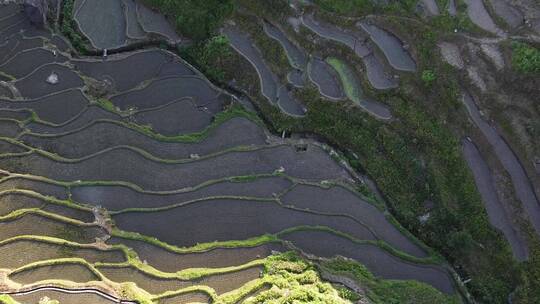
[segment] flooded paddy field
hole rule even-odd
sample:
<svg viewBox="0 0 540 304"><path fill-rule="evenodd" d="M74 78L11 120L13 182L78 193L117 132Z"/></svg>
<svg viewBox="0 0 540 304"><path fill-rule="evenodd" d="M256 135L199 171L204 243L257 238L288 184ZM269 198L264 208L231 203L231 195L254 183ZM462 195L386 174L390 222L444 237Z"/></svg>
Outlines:
<svg viewBox="0 0 540 304"><path fill-rule="evenodd" d="M433 264L432 251L397 224L382 204L359 193L359 179L338 152L308 136L286 133L273 135L258 115L240 106L238 97L219 87L174 52L152 47L140 48L133 45L147 41L178 42L182 40L167 17L144 5L149 2L126 0L76 0L72 16L95 50L116 49L107 56L86 56L66 43L58 33L35 29L16 5L0 6L1 40L0 70L7 79L5 91L0 91L0 136L10 137L0 140L0 268L5 269L7 278L25 287L43 280L46 287L103 287L111 297L128 301L145 300L157 303L243 303L249 295L262 295L289 286L331 293L338 303L347 303L331 285L320 280L315 258L308 260L301 252L327 258L342 255L364 264L382 280L415 280L452 295L455 291L451 277L442 266ZM221 30L237 53L254 67L262 96L288 119L298 120L307 115L299 97L302 87L318 88L321 95L333 100L350 100L386 123L391 118L390 109L363 96L361 77L365 76L375 89L395 88L398 83L391 70L414 72L417 65L398 37L372 24L365 32L355 24L346 30L307 14L302 19L302 30L313 33L313 37L344 45L363 61L342 72L294 38L285 24L261 22L262 31L286 54L289 68L284 74L274 72L251 35L230 24ZM57 290L43 290L12 295L18 301L33 301L45 296L67 303L111 303L111 299L92 293L63 293ZM11 12L3 19L7 6Z"/></svg>
<svg viewBox="0 0 540 304"><path fill-rule="evenodd" d="M98 281L99 277L82 265L76 264L59 264L57 265L52 265L40 266L27 270L23 270L11 273L10 275L10 279L21 284L29 284L47 280L63 280L81 283L84 283L92 281Z"/></svg>
<svg viewBox="0 0 540 304"><path fill-rule="evenodd" d="M513 252L517 259L524 260L528 255L526 246L522 237L518 235L510 218L509 214L505 211L504 207L500 201L497 192L496 185L493 179L492 173L474 143L467 139L462 140L463 152L466 160L473 173L477 186L485 204L491 224L501 230L510 244Z"/></svg>
<svg viewBox="0 0 540 304"><path fill-rule="evenodd" d="M537 197L534 189L520 161L514 152L505 140L491 124L483 118L478 107L470 93L464 92L462 99L472 120L486 138L489 143L492 147L495 154L504 168L509 174L517 197L521 202L537 234L540 234L540 203Z"/></svg>
<svg viewBox="0 0 540 304"><path fill-rule="evenodd" d="M166 242L180 246L194 246L198 241L209 242L217 240L222 241L229 239L247 239L267 233L277 233L286 229L298 226L310 226L323 225L349 234L359 239L374 239L373 234L365 227L349 218L342 216L332 216L309 213L283 207L274 202L246 200L215 200L202 201L173 209L158 212L128 213L112 216L119 228L123 230L138 232L142 234L156 237ZM203 220L206 217L214 218L212 226L208 227ZM186 233L172 235L167 231L171 230L184 232ZM250 227L249 231L244 227Z"/></svg>
<svg viewBox="0 0 540 304"><path fill-rule="evenodd" d="M272 198L274 195L286 190L291 184L288 180L277 177L270 177L264 178L260 177L252 181L239 182L226 180L220 181L215 181L207 185L204 184L184 189L180 189L164 192L141 192L125 186L91 186L71 187L72 199L78 202L96 205L100 205L112 211L122 210L132 208L146 208L150 209L171 206L196 200L221 196L241 197Z"/></svg>
<svg viewBox="0 0 540 304"><path fill-rule="evenodd" d="M123 254L120 250L110 251L100 251L95 249L91 249L72 247L68 245L49 243L41 241L37 240L17 240L6 243L0 245L0 268L16 269L35 262L53 259L70 258L75 257L83 259L90 263L102 262L103 263L122 263L125 259Z"/></svg>
<svg viewBox="0 0 540 304"><path fill-rule="evenodd" d="M105 234L102 229L95 227L82 227L54 220L43 216L32 214L27 214L15 219L3 220L0 223L0 239L3 240L23 235L47 236L52 237L62 238L69 241L80 243L93 243L97 237L101 237Z"/></svg>
<svg viewBox="0 0 540 304"><path fill-rule="evenodd" d="M452 293L454 289L453 283L450 275L441 267L416 264L411 263L393 256L375 246L364 244L356 244L344 238L326 232L310 231L303 231L294 233L284 236L285 239L292 242L301 249L306 252L320 256L329 258L338 254L342 256L349 257L359 261L363 264L372 272L378 276L389 279L411 279L427 283L446 293Z"/></svg>
<svg viewBox="0 0 540 304"><path fill-rule="evenodd" d="M46 297L53 300L56 300L63 304L78 304L82 303L105 304L112 304L116 302L92 293L67 293L58 291L50 290L45 290L43 291L38 291L30 293L12 295L13 299L21 303L39 303L40 300Z"/></svg>
<svg viewBox="0 0 540 304"><path fill-rule="evenodd" d="M217 248L202 252L184 253L180 253L172 252L163 248L141 241L137 241L117 238L112 238L109 242L113 244L124 244L134 250L141 259L159 270L172 272L190 268L201 268L205 267L214 268L221 268L233 266L239 266L255 260L269 256L274 252L285 252L286 250L280 243L271 243L253 247L221 248Z"/></svg>
<svg viewBox="0 0 540 304"><path fill-rule="evenodd" d="M86 126L81 129L77 129L67 133L53 134L30 134L21 136L21 141L31 146L53 151L67 158L80 158L116 146L128 146L143 150L156 157L167 159L186 159L193 155L203 156L239 146L253 146L265 144L266 136L261 128L255 123L245 118L237 117L223 123L210 131L208 136L199 142L163 142L150 137L130 128L107 121L97 121Z"/></svg>
<svg viewBox="0 0 540 304"><path fill-rule="evenodd" d="M0 99L0 108L19 110L23 109L32 111L37 115L39 119L54 124L60 124L65 123L83 111L88 104L88 100L78 88L69 90L29 100L23 102L3 99ZM60 112L59 109L63 109Z"/></svg>
<svg viewBox="0 0 540 304"><path fill-rule="evenodd" d="M267 147L245 152L230 152L203 159L177 163L165 163L154 160L149 160L140 154L129 149L121 148L110 150L80 160L72 161L65 159L60 161L38 154L0 158L0 165L8 171L18 171L22 173L44 176L61 181L85 180L92 181L125 181L139 186L147 190L172 190L200 184L206 181L232 176L271 174L282 167L289 175L299 178L313 181L325 179L344 179L348 178L346 171L332 160L326 152L317 146L310 146L306 152L297 152L295 148L287 145ZM156 178L166 179L159 186L154 183ZM25 168L20 168L15 160L25 163ZM318 167L310 166L311 161L318 163ZM278 160L273 155L280 155Z"/></svg>
<svg viewBox="0 0 540 304"><path fill-rule="evenodd" d="M78 70L89 76L99 80L112 80L115 91L122 92L132 89L141 84L142 82L169 76L195 76L195 72L181 60L173 55L161 50L147 50L133 53L127 57L123 56L118 59L112 57L106 61L100 60L77 60L73 62Z"/></svg>

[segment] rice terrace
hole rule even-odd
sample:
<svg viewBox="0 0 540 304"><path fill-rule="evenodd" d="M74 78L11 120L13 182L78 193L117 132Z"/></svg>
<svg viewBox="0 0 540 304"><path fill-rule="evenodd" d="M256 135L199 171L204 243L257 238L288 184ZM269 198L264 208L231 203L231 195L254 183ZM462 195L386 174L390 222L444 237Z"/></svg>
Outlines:
<svg viewBox="0 0 540 304"><path fill-rule="evenodd" d="M540 2L533 0L0 0L0 304L156 304L209 303L430 304L485 303L540 304Z"/></svg>

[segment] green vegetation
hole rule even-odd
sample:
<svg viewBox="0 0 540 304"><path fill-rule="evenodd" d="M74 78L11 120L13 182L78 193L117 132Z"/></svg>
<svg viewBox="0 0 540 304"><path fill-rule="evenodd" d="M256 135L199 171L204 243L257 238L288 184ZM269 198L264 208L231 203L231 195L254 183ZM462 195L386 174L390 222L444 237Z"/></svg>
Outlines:
<svg viewBox="0 0 540 304"><path fill-rule="evenodd" d="M540 51L538 48L530 46L524 43L518 42L513 42L512 45L512 64L515 70L522 73L527 74L540 74Z"/></svg>
<svg viewBox="0 0 540 304"><path fill-rule="evenodd" d="M256 296L245 301L244 303L303 303L326 304L351 303L341 298L337 290L332 287L329 283L324 283L320 278L314 266L302 259L294 251L282 254L268 257L265 266L264 280L272 285L271 289L262 292Z"/></svg>
<svg viewBox="0 0 540 304"><path fill-rule="evenodd" d="M429 87L430 86L431 86L436 79L436 77L435 73L431 70L424 70L422 73L421 78L425 85Z"/></svg>
<svg viewBox="0 0 540 304"><path fill-rule="evenodd" d="M325 60L337 71L340 77L343 87L348 98L357 104L361 102L362 98L362 93L359 81L352 68L348 66L345 62L337 58L330 57Z"/></svg>
<svg viewBox="0 0 540 304"><path fill-rule="evenodd" d="M77 29L78 29L78 25L74 19L73 13L73 9L75 0L67 0L63 2L62 19L60 26L60 31L68 38L75 49L84 55L88 49L86 39L81 36Z"/></svg>
<svg viewBox="0 0 540 304"><path fill-rule="evenodd" d="M223 64L219 61L227 60L230 56L230 49L228 46L229 43L227 37L220 35L211 38L205 41L199 42L179 50L181 56L192 63L211 80L221 82L225 81L223 70L217 68Z"/></svg>
<svg viewBox="0 0 540 304"><path fill-rule="evenodd" d="M150 7L159 9L161 13L171 18L175 25L178 32L191 38L197 41L202 41L212 36L216 30L233 11L234 6L232 0L207 0L203 1L191 0L143 0L143 2Z"/></svg>
<svg viewBox="0 0 540 304"><path fill-rule="evenodd" d="M345 108L343 104L326 102L313 87L309 87L296 93L308 108L307 115L301 120L293 119L284 115L260 98L253 99L267 122L278 132L308 132L318 134L343 151L350 151L359 158L350 164L373 178L386 197L391 211L403 226L446 257L454 265L465 271L464 276L473 280L467 285L476 298L489 303L505 303L507 296L518 284L519 272L508 245L489 223L484 207L467 166L462 157L458 140L461 129L453 130L445 121L462 122L466 116L460 104L456 77L451 68L440 61L436 44L441 33L433 30L430 26L415 22L404 24L400 18L389 17L386 22L408 33L409 44L417 46L420 70L430 70L433 74L427 79L432 82L431 88L426 86L420 77L405 75L399 90L376 94L376 98L390 105L397 120L384 124L355 109ZM235 64L222 67L229 73L237 70L238 61L232 60ZM417 218L430 212L429 222L421 223ZM244 83L253 82L250 75L245 75ZM457 124L458 128L466 128L466 122ZM427 201L434 202L434 207L427 207ZM250 91L251 96L259 96L259 92ZM485 248L501 248L497 252ZM275 58L264 56L271 63ZM265 50L257 44L265 55ZM235 79L240 77L236 72Z"/></svg>
<svg viewBox="0 0 540 304"><path fill-rule="evenodd" d="M19 304L18 302L14 300L11 296L4 294L0 294L0 303L5 304Z"/></svg>
<svg viewBox="0 0 540 304"><path fill-rule="evenodd" d="M372 11L374 7L373 1L369 0L315 0L314 2L318 5L324 10L335 13L348 16L357 16L361 15L366 14Z"/></svg>
<svg viewBox="0 0 540 304"><path fill-rule="evenodd" d="M351 260L340 258L336 258L329 261L323 262L321 266L324 270L334 273L351 277L361 286L367 289L366 294L373 304L383 303L400 304L429 304L433 303L442 304L455 304L460 303L459 296L449 296L442 293L429 285L414 281L405 281L383 280L377 278L362 265Z"/></svg>

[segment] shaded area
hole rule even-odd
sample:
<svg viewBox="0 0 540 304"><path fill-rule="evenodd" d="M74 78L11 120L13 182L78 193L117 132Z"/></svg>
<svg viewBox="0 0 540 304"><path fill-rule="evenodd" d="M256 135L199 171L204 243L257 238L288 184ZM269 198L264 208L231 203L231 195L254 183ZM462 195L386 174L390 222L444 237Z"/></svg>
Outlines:
<svg viewBox="0 0 540 304"><path fill-rule="evenodd" d="M516 195L521 202L537 234L540 234L540 205L537 198L531 183L526 173L519 160L510 147L494 127L489 124L482 116L472 97L464 91L463 96L463 100L471 118L486 138L493 149L493 151L511 178Z"/></svg>
<svg viewBox="0 0 540 304"><path fill-rule="evenodd" d="M492 173L476 147L469 139L463 139L462 144L463 154L474 176L476 185L485 205L485 207L489 217L490 223L501 231L511 246L514 256L521 261L527 259L528 255L527 245L524 241L513 228L514 224L509 216L506 212L497 194L498 193L496 184L492 177Z"/></svg>
<svg viewBox="0 0 540 304"><path fill-rule="evenodd" d="M122 4L119 0L85 0L79 8L75 7L74 17L82 31L89 39L94 46L99 49L106 49L117 48L125 44L126 40L126 26Z"/></svg>

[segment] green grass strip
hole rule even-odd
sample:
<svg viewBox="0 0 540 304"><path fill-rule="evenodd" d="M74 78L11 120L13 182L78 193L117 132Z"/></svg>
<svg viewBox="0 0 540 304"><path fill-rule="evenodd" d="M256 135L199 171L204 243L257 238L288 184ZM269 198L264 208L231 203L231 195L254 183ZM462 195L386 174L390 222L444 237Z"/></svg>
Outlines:
<svg viewBox="0 0 540 304"><path fill-rule="evenodd" d="M326 62L334 68L337 72L340 77L343 87L348 98L352 101L357 104L361 104L363 97L363 93L361 89L360 84L358 77L355 72L347 63L340 59L333 57L327 57Z"/></svg>

